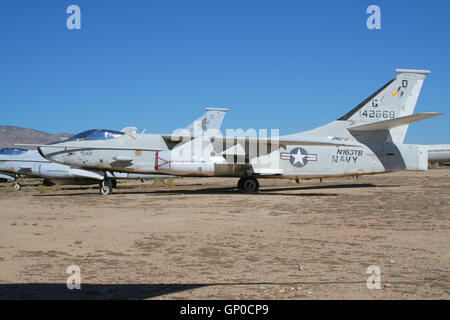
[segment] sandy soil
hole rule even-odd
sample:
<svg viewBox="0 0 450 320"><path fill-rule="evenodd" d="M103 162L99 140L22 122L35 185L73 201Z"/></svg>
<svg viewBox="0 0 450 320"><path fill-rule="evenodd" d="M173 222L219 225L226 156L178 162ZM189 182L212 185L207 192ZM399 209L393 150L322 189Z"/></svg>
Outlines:
<svg viewBox="0 0 450 320"><path fill-rule="evenodd" d="M261 180L261 193L252 195L241 194L234 188L238 179L200 178L175 179L174 186L154 186L152 182L120 182L113 195L103 197L93 187L38 187L29 181L22 191L14 191L7 182L0 185L0 298L180 299L449 299L450 287L450 169L437 169L422 173L405 172L351 179L294 182L289 180ZM81 269L81 290L68 290L66 267L77 264ZM380 266L381 273L381 289L368 290L366 269L372 265Z"/></svg>

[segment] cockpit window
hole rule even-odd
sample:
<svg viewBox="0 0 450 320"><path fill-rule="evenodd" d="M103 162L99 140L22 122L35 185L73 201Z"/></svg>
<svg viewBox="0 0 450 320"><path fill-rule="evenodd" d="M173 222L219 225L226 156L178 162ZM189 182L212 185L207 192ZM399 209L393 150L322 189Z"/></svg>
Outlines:
<svg viewBox="0 0 450 320"><path fill-rule="evenodd" d="M110 130L98 129L92 129L94 130L89 130L85 131L73 136L66 140L64 141L74 141L93 140L105 140L115 138L120 136L124 134L123 132Z"/></svg>
<svg viewBox="0 0 450 320"><path fill-rule="evenodd" d="M27 149L17 148L3 148L1 149L0 150L0 154L7 155L16 155L24 153L28 151Z"/></svg>

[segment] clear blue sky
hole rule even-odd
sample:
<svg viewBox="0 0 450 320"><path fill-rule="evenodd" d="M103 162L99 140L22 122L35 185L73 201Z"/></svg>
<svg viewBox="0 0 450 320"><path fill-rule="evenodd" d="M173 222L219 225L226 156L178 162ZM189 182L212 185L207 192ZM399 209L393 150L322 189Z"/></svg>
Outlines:
<svg viewBox="0 0 450 320"><path fill-rule="evenodd" d="M33 1L1 0L0 5L0 124L34 128L52 133L61 132L75 133L92 128L120 129L125 126L135 126L156 133L165 133L184 126L202 114L204 107L227 107L231 109L224 122L224 128L278 128L285 134L306 130L329 122L344 114L393 77L395 68L431 69L417 104L416 112L439 111L447 115L414 124L409 128L407 143L450 143L450 1L350 1L219 0L149 1L51 0ZM81 7L81 30L67 30L66 25L66 9L71 3ZM381 7L381 30L366 29L366 9L372 3Z"/></svg>

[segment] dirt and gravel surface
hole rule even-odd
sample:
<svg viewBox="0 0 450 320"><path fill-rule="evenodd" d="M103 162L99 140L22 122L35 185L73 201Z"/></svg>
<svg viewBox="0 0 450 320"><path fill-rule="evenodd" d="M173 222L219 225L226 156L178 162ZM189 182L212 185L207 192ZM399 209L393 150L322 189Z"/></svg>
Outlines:
<svg viewBox="0 0 450 320"><path fill-rule="evenodd" d="M160 182L122 182L111 196L99 196L97 187L57 186L49 188L35 185L36 181L26 181L23 190L16 191L7 183L0 183L0 298L79 299L306 299L449 299L450 289L450 169L437 169L424 172L404 172L365 177L358 179L327 179L322 182L317 181L261 180L261 192L257 194L240 194L235 187L237 179L203 178L182 178L165 185ZM70 265L79 265L81 272L81 290L67 290L66 283L69 274L65 272ZM381 272L381 289L367 289L367 267L377 265Z"/></svg>

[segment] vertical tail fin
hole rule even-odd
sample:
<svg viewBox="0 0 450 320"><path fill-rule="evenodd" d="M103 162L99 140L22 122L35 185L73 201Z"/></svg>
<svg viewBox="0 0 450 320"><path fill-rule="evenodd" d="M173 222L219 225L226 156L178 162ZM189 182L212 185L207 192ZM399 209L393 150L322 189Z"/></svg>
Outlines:
<svg viewBox="0 0 450 320"><path fill-rule="evenodd" d="M226 113L230 109L220 108L205 108L206 113L188 126L185 128L190 131L193 136L194 132L205 131L212 129L220 130Z"/></svg>
<svg viewBox="0 0 450 320"><path fill-rule="evenodd" d="M414 111L425 77L431 72L427 70L395 69L398 75L345 115L338 119L342 121L348 120L353 122L353 124L365 124L412 115ZM393 141L403 143L408 128L408 124L390 129L391 136Z"/></svg>

